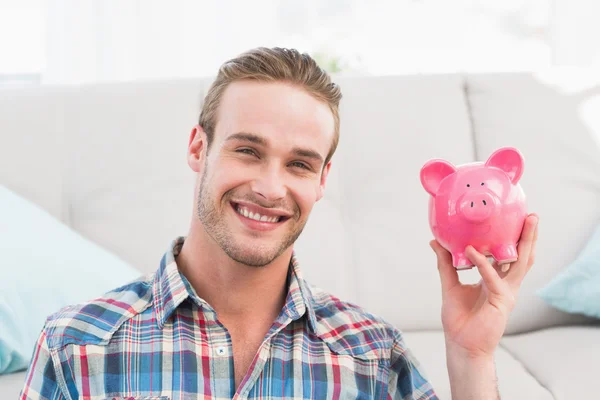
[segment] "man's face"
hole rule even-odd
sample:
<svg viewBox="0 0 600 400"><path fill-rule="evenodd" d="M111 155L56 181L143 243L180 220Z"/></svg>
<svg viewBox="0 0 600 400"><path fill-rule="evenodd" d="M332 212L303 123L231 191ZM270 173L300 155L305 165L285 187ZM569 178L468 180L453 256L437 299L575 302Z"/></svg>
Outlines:
<svg viewBox="0 0 600 400"><path fill-rule="evenodd" d="M284 83L273 83L238 81L228 86L221 99L213 142L200 172L197 201L198 217L206 231L231 259L250 266L263 266L269 264L293 244L303 230L313 206L322 196L330 164L324 168L323 163L333 141L334 119L329 107L300 88Z"/></svg>

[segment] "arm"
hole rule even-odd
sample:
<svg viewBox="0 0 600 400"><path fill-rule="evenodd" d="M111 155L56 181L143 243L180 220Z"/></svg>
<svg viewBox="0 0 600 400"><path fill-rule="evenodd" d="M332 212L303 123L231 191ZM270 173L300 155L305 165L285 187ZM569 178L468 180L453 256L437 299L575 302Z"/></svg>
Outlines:
<svg viewBox="0 0 600 400"><path fill-rule="evenodd" d="M45 327L39 337L36 345L34 349L32 357L26 377L24 387L20 393L19 400L63 400L65 399L56 381L55 371L46 340Z"/></svg>
<svg viewBox="0 0 600 400"><path fill-rule="evenodd" d="M464 350L453 347L447 344L446 349L447 365L451 386L452 399L471 399L500 400L500 396L497 385L496 371L493 357L473 357L465 353Z"/></svg>
<svg viewBox="0 0 600 400"><path fill-rule="evenodd" d="M476 266L482 278L477 285L464 285L459 281L458 273L452 264L452 255L434 240L429 243L437 255L442 291L442 321L446 343L447 363L453 400L499 400L499 396L496 383L496 374L494 364L494 353L504 333L511 312L515 305L519 289L524 278L534 263L538 216L530 215L525 221L518 247L518 260L514 262L508 271L491 264L486 257L471 246L467 246L465 254Z"/></svg>

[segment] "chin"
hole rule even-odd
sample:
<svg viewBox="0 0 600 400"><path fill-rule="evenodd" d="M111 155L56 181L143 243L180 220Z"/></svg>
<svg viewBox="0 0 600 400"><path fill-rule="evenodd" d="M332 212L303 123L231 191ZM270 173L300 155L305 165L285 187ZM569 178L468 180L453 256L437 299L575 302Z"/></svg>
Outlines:
<svg viewBox="0 0 600 400"><path fill-rule="evenodd" d="M228 248L224 249L230 258L238 262L249 266L258 267L266 266L276 259L280 254L271 246L266 246L255 242L261 242L259 241L248 240L244 245L239 245L232 248Z"/></svg>
<svg viewBox="0 0 600 400"><path fill-rule="evenodd" d="M252 267L264 267L270 264L273 260L275 259L271 257L267 257L263 254L257 254L259 253L251 254L247 253L239 256L233 255L232 259L239 263Z"/></svg>

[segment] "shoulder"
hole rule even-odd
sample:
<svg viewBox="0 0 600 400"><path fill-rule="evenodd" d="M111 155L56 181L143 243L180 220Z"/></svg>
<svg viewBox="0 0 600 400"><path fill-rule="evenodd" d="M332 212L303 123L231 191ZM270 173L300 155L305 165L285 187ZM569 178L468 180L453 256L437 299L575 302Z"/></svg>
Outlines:
<svg viewBox="0 0 600 400"><path fill-rule="evenodd" d="M49 316L44 327L49 349L54 349L62 347L68 344L84 345L93 344L102 345L108 343L115 332L123 323L146 309L152 305L152 285L154 274L149 274L104 294L103 296L84 303L68 306Z"/></svg>
<svg viewBox="0 0 600 400"><path fill-rule="evenodd" d="M368 359L385 359L389 360L392 355L392 350L396 351L398 347L404 345L401 331L383 318L367 311L363 307L341 299L314 286L307 284L312 293L313 307L320 337L328 343L332 350L342 354L348 354L354 357Z"/></svg>

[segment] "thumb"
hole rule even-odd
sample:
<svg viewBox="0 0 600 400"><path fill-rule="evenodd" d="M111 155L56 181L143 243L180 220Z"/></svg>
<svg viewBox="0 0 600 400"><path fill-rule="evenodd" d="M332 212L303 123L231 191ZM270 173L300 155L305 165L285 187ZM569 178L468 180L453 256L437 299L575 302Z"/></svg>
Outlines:
<svg viewBox="0 0 600 400"><path fill-rule="evenodd" d="M437 265L440 276L442 291L444 293L448 291L460 283L457 270L454 267L452 263L452 255L435 240L429 242L430 246L437 256Z"/></svg>

